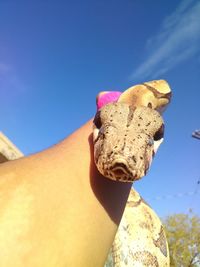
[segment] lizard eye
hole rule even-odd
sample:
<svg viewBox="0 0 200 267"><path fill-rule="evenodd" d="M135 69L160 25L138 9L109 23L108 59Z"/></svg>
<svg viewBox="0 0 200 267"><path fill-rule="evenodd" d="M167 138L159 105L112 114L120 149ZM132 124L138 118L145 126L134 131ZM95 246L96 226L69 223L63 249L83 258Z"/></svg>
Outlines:
<svg viewBox="0 0 200 267"><path fill-rule="evenodd" d="M93 121L94 125L98 128L96 129L100 129L102 125L100 113L100 111L98 111L95 116Z"/></svg>
<svg viewBox="0 0 200 267"><path fill-rule="evenodd" d="M154 137L154 141L157 141L163 138L164 134L164 124L162 124L159 130L155 133Z"/></svg>
<svg viewBox="0 0 200 267"><path fill-rule="evenodd" d="M149 138L148 145L151 146L154 144L154 139L153 138Z"/></svg>

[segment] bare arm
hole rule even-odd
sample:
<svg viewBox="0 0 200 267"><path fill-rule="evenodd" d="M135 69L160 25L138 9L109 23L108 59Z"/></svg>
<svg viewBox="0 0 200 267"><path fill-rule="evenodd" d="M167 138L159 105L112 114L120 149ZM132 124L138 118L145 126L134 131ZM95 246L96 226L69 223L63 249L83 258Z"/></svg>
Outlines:
<svg viewBox="0 0 200 267"><path fill-rule="evenodd" d="M0 255L1 267L75 267L102 267L109 251L127 199L131 184L110 181L99 174L94 166L91 136L92 128L91 120L69 137L57 145L37 154L11 162L5 163L0 166Z"/></svg>

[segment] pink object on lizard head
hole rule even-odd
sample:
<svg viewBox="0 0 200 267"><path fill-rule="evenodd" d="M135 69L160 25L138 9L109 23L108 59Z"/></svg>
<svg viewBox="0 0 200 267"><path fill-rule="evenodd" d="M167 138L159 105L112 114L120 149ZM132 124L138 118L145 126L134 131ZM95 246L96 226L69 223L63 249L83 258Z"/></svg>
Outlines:
<svg viewBox="0 0 200 267"><path fill-rule="evenodd" d="M117 101L119 97L122 93L118 91L107 91L105 92L100 92L98 96L97 95L97 99L96 103L97 105L97 110L98 110L104 106L105 105L112 102L116 102Z"/></svg>

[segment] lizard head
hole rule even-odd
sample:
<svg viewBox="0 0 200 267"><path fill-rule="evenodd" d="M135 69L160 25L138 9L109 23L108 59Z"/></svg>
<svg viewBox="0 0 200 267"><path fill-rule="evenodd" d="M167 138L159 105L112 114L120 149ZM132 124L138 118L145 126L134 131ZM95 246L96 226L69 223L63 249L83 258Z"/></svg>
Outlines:
<svg viewBox="0 0 200 267"><path fill-rule="evenodd" d="M164 124L161 115L155 110L145 106L131 108L131 106L126 103L116 102L117 103L107 104L98 111L94 119L94 129L93 133L94 145L94 157L97 168L103 175L111 179L121 181L127 182L127 181L131 182L140 178L145 175L151 164L152 158L163 139L164 129Z"/></svg>

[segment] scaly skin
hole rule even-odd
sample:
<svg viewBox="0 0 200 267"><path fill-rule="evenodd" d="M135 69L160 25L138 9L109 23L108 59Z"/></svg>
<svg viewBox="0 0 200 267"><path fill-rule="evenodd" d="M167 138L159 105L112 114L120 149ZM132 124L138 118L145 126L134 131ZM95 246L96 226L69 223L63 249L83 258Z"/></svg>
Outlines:
<svg viewBox="0 0 200 267"><path fill-rule="evenodd" d="M164 123L161 116L162 113L170 102L171 96L171 89L165 80L156 80L133 86L122 93L117 92L113 92L112 95L108 92L100 93L97 98L97 106L98 110L94 119L94 129L93 133L94 147L94 157L97 168L107 178L124 182L132 182L141 178L145 175L151 164L152 159L163 140L164 130ZM112 246L112 248L105 266L120 267L143 267L170 267L168 247L163 227L159 219L153 210L145 203L137 192L132 187L127 204L119 228Z"/></svg>

